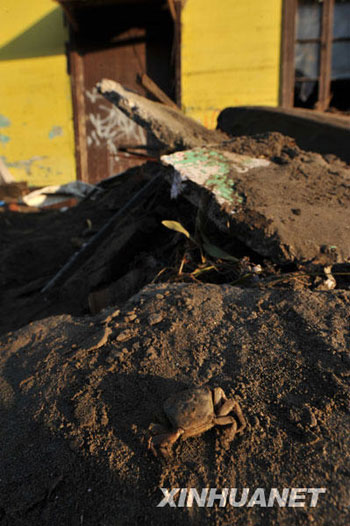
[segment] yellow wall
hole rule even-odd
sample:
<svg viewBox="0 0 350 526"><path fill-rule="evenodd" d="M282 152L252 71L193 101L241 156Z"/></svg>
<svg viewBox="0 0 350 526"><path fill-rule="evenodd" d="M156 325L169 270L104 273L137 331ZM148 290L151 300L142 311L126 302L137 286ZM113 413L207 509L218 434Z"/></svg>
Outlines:
<svg viewBox="0 0 350 526"><path fill-rule="evenodd" d="M61 184L75 179L74 137L73 130L71 92L64 46L67 36L63 23L62 11L52 0L1 0L0 9L1 30L0 38L0 155L16 180L27 180L29 184L36 185Z"/></svg>
<svg viewBox="0 0 350 526"><path fill-rule="evenodd" d="M227 106L254 105L278 106L280 44L282 0L187 0L182 13L182 48L181 52L182 70L182 105L186 114L200 121L207 126L212 128L216 126L216 119L219 112Z"/></svg>

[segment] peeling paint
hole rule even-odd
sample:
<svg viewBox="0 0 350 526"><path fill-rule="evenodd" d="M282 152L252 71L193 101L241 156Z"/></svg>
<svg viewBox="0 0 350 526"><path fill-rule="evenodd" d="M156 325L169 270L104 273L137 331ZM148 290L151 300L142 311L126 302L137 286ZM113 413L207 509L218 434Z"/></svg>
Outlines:
<svg viewBox="0 0 350 526"><path fill-rule="evenodd" d="M1 55L0 66L0 131L4 136L0 141L0 155L6 155L14 181L26 181L32 185L41 186L67 183L76 178L74 147L74 134L70 76L67 70L67 59L64 46L68 36L68 29L64 23L61 8L50 0L35 0L31 2L27 0L3 0L0 4L1 29L0 38ZM51 166L51 171L47 170L45 166Z"/></svg>
<svg viewBox="0 0 350 526"><path fill-rule="evenodd" d="M52 139L56 137L61 136L63 135L63 131L61 126L53 126L50 131L48 135L50 139Z"/></svg>
<svg viewBox="0 0 350 526"><path fill-rule="evenodd" d="M180 173L180 180L189 179L194 182L211 190L216 196L221 203L230 203L231 206L242 203L242 198L235 190L234 172L239 173L245 173L254 168L269 165L269 161L225 151L212 150L208 148L195 148L192 150L180 151L170 155L164 155L161 159L167 164L171 164ZM178 177L175 182L179 184Z"/></svg>
<svg viewBox="0 0 350 526"><path fill-rule="evenodd" d="M242 197L236 192L235 187L234 173L245 173L252 169L270 165L269 161L250 157L226 151L221 151L209 149L204 147L175 153L170 155L161 157L162 161L173 166L180 176L175 178L174 183L177 188L173 188L173 193L178 195L179 189L176 185L180 185L182 190L182 181L188 179L201 186L205 187L213 192L220 203L227 203L232 206L242 203Z"/></svg>
<svg viewBox="0 0 350 526"><path fill-rule="evenodd" d="M34 163L40 160L47 158L47 156L34 156L28 159L10 162L6 160L6 157L2 157L7 166L20 169L24 169L26 173L28 176L32 175L32 171L31 173L33 163Z"/></svg>
<svg viewBox="0 0 350 526"><path fill-rule="evenodd" d="M9 127L11 125L11 121L5 116L1 114L0 115L0 127Z"/></svg>
<svg viewBox="0 0 350 526"><path fill-rule="evenodd" d="M0 142L4 144L8 143L10 141L10 137L6 135L0 133Z"/></svg>

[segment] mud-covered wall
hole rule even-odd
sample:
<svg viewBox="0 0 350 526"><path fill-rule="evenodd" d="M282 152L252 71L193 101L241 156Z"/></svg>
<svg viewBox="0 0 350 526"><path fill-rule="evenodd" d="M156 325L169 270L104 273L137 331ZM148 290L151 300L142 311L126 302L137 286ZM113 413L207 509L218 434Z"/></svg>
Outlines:
<svg viewBox="0 0 350 526"><path fill-rule="evenodd" d="M71 93L65 53L66 30L64 26L62 10L51 0L2 0L0 7L1 30L0 37L0 155L17 181L25 180L34 185L58 184L75 179L74 137L73 130Z"/></svg>
<svg viewBox="0 0 350 526"><path fill-rule="evenodd" d="M181 72L182 92L182 104L186 114L201 121L205 125L212 128L216 126L216 118L219 112L227 106L258 105L278 106L278 101L282 0L221 0L215 3L211 0L186 0L182 14Z"/></svg>

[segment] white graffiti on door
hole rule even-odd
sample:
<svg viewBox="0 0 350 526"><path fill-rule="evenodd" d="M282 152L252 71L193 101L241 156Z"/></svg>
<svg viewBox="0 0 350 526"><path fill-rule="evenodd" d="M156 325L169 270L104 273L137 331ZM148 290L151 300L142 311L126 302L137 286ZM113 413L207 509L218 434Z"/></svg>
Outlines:
<svg viewBox="0 0 350 526"><path fill-rule="evenodd" d="M146 134L143 128L138 125L121 112L119 109L105 101L104 97L98 93L95 87L90 90L86 90L85 93L90 102L97 105L95 113L88 113L87 140L88 146L106 147L111 154L117 155L118 151L118 145L122 142L131 142L134 144L146 144Z"/></svg>

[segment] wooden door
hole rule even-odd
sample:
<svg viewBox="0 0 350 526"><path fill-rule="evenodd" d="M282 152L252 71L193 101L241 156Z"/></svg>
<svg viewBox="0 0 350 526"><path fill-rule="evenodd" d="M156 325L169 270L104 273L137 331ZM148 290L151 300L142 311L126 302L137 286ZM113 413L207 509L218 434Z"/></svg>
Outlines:
<svg viewBox="0 0 350 526"><path fill-rule="evenodd" d="M122 172L132 166L143 163L148 156L153 156L152 141L145 131L97 92L96 85L103 77L118 81L125 87L145 96L151 96L138 80L146 72L170 98L174 100L175 88L175 68L171 58L174 34L173 20L167 10L157 7L134 6L132 10L118 6L98 7L89 10L81 20L76 33L72 35L70 56L76 143L76 154L79 179L93 183ZM122 151L128 148L134 151L131 155Z"/></svg>

